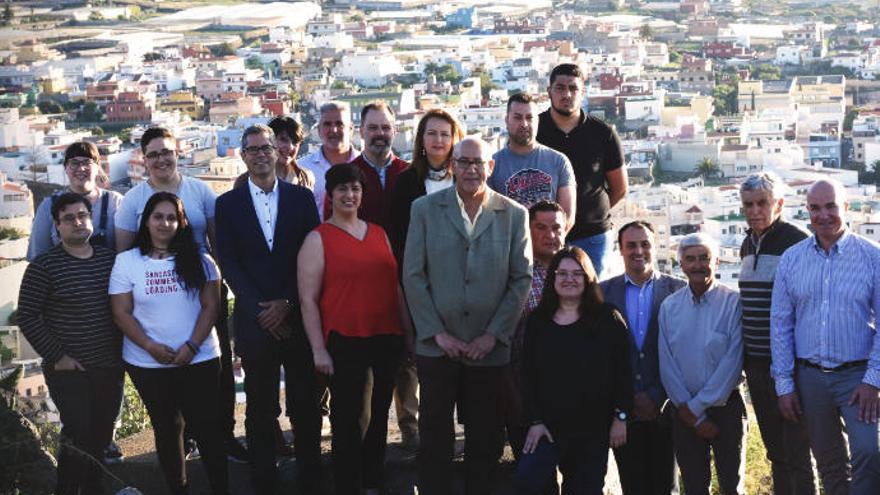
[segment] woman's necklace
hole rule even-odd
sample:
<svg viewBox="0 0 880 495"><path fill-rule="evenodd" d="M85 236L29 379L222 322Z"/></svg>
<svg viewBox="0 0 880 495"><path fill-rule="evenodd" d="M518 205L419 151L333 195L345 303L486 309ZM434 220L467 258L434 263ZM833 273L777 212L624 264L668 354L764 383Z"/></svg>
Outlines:
<svg viewBox="0 0 880 495"><path fill-rule="evenodd" d="M163 259L171 253L168 248L160 248L152 245L151 250L151 257L155 257L157 259Z"/></svg>

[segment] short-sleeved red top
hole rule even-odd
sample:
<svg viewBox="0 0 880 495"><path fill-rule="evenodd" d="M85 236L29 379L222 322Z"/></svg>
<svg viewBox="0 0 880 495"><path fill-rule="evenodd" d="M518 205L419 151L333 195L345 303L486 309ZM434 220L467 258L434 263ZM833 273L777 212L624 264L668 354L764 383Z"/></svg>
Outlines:
<svg viewBox="0 0 880 495"><path fill-rule="evenodd" d="M316 228L322 239L324 255L324 271L320 307L323 331L325 342L331 330L348 337L369 337L377 335L402 334L398 308L398 273L396 261L387 243L385 231L376 224L368 223L366 236L360 240L333 224L323 223Z"/></svg>

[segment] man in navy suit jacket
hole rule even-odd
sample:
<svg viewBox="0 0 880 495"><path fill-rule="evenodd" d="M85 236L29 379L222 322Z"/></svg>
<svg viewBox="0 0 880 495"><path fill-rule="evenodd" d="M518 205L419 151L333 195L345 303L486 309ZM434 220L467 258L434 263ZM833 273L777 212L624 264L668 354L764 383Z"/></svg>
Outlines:
<svg viewBox="0 0 880 495"><path fill-rule="evenodd" d="M655 272L652 266L655 250L653 226L649 222L635 221L621 227L618 232L618 240L625 267L626 273L600 283L606 301L616 306L626 319L630 332L630 343L634 390L634 417L628 420L628 437L626 445L614 450L624 495L670 494L674 487L674 460L671 422L661 413L667 398L660 379L658 348L658 315L661 304L665 298L686 284L684 280Z"/></svg>
<svg viewBox="0 0 880 495"><path fill-rule="evenodd" d="M242 359L247 397L246 430L256 491L259 495L275 493L278 485L274 431L279 392L280 366L284 365L288 416L294 429L294 447L296 452L300 493L319 493L321 474L320 445L322 420L319 408L312 353L303 328L298 303L296 259L303 239L320 222L312 194L308 189L278 180L275 175L276 152L272 130L261 124L246 129L242 138L242 155L248 169L248 185L226 192L217 199L215 212L218 260L225 278L235 295L233 321L236 352Z"/></svg>

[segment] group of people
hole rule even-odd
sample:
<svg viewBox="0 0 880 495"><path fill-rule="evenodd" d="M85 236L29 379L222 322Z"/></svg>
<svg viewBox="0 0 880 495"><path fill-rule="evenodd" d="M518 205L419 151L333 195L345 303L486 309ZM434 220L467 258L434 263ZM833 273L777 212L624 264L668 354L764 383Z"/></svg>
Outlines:
<svg viewBox="0 0 880 495"><path fill-rule="evenodd" d="M284 117L243 130L240 153L247 169L230 191L216 197L208 186L177 171L177 140L167 129L150 128L140 141L149 178L122 196L96 187L100 158L94 145L75 142L64 155L70 186L38 207L19 304L19 325L43 360L45 377L63 424L57 493L101 493L97 459L111 440L121 398L123 373L128 373L148 409L155 435L157 456L171 494L189 493L184 440L197 443L213 494L229 493L226 456L249 461L256 494L275 494L279 487L276 458L284 444L278 424L281 367L301 493L324 493L320 448L323 404L329 394L332 478L335 494L381 493L389 411L394 401L403 442L417 451L419 494L456 494L453 466L456 421L465 427L464 493L487 495L497 483L495 468L507 440L518 460L515 484L521 494L559 493L557 470L562 473L564 494L600 494L612 448L625 495L672 493L677 465L687 494L709 494L711 452L723 494L743 493L745 408L739 385L744 371L772 468L775 493L816 493L810 450L827 493L880 493L879 435L880 343L873 321L880 307L879 246L846 229L846 193L836 182L818 181L806 195L813 236L784 221L781 181L770 173L752 175L741 186L743 209L750 227L741 251L743 266L739 294L717 283L718 243L703 233L681 239L677 257L685 280L655 270L655 226L638 219L615 232L626 273L599 282L613 238L609 210L626 195L627 181L620 141L612 127L583 113L584 76L575 64L561 64L550 73L550 109L539 114L532 96L513 94L507 105L508 144L496 153L443 110L428 110L417 127L412 164L394 155L395 115L385 102L369 102L360 113L361 153L352 146L350 108L332 101L319 108L320 149L297 160L303 133L296 120ZM235 297L230 324L244 373L247 451L232 435L234 397L226 290Z"/></svg>

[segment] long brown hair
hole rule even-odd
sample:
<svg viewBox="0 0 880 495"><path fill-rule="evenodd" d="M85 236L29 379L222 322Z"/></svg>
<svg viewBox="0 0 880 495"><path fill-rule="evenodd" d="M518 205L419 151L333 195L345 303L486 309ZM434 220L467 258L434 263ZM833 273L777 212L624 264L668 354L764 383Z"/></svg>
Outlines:
<svg viewBox="0 0 880 495"><path fill-rule="evenodd" d="M595 270L587 254L580 247L566 246L555 254L550 263L548 269L541 300L534 311L551 320L559 307L559 297L555 289L556 272L563 259L570 259L576 262L585 273L585 285L579 307L579 312L581 316L600 308L604 301Z"/></svg>
<svg viewBox="0 0 880 495"><path fill-rule="evenodd" d="M420 181L424 181L428 174L429 165L424 146L424 135L428 121L433 118L441 119L451 125L452 140L451 145L453 146L465 136L462 127L454 117L443 109L434 108L427 111L418 124L413 150L413 154L412 165L415 169ZM452 146L449 155L447 158L447 166L451 169Z"/></svg>

